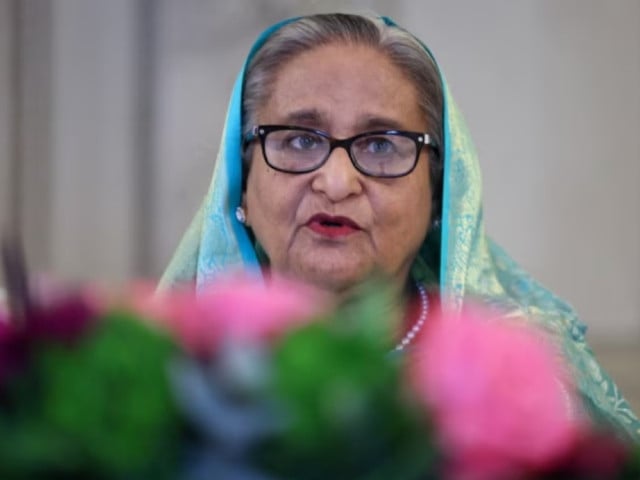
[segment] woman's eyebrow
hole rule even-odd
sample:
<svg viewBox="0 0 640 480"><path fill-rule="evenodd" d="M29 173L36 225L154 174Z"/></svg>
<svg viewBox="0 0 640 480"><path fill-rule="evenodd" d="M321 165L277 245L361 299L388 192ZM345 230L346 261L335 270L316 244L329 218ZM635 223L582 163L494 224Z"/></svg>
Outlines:
<svg viewBox="0 0 640 480"><path fill-rule="evenodd" d="M284 116L282 122L284 124L293 125L308 126L316 128L327 128L330 123L327 116L314 108L297 110L289 113ZM404 130L406 126L399 121L388 117L376 115L364 115L362 118L358 119L353 127L354 131L361 132L375 130Z"/></svg>
<svg viewBox="0 0 640 480"><path fill-rule="evenodd" d="M362 131L379 130L402 130L406 129L404 125L399 121L387 117L379 116L368 116L357 123L357 129Z"/></svg>
<svg viewBox="0 0 640 480"><path fill-rule="evenodd" d="M318 110L314 109L304 109L288 113L284 118L284 122L287 124L295 125L299 125L306 126L304 125L320 126L326 124L326 117L319 112Z"/></svg>

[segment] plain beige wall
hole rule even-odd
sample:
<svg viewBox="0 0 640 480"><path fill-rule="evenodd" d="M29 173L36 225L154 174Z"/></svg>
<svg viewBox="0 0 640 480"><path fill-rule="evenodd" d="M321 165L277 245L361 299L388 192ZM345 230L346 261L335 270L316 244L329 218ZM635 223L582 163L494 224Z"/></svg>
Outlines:
<svg viewBox="0 0 640 480"><path fill-rule="evenodd" d="M96 277L116 283L131 278L135 271L136 181L136 152L135 147L137 98L136 93L136 32L137 26L136 3L129 0L90 1L56 0L53 4L52 22L54 57L52 68L52 136L51 181L54 186L50 199L50 219L51 264L61 275L73 277Z"/></svg>
<svg viewBox="0 0 640 480"><path fill-rule="evenodd" d="M13 133L11 128L12 124L12 53L13 49L12 40L12 11L7 1L0 1L0 228L5 228L10 221L10 207L9 203L11 199L10 180L10 161L13 149L11 141Z"/></svg>
<svg viewBox="0 0 640 480"><path fill-rule="evenodd" d="M25 0L21 3L35 9L50 4L46 25L30 32L31 38L50 44L51 103L45 126L39 116L26 121L51 140L35 144L45 172L48 181L26 186L27 196L47 215L35 223L42 244L30 247L38 264L68 278L97 278L117 283L140 273L159 275L206 190L220 137L228 95L248 48L259 31L279 18L312 11L340 9L374 11L390 15L432 46L475 138L484 174L486 220L491 234L540 280L573 304L598 338L637 342L640 335L640 139L640 3L636 0L492 0L319 1L287 0L236 1L170 0L145 1L57 0L52 3ZM26 215L34 224L35 207ZM140 162L144 162L146 175L139 175ZM141 119L147 119L146 130L140 130ZM8 160L1 156L0 173ZM0 196L7 182L0 180ZM0 103L0 130L4 126ZM138 262L143 253L148 262Z"/></svg>

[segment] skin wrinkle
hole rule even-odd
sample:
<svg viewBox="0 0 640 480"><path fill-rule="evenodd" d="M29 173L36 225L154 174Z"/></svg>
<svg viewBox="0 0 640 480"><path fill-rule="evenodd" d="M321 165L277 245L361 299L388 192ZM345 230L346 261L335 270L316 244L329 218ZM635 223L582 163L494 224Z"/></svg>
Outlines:
<svg viewBox="0 0 640 480"><path fill-rule="evenodd" d="M394 179L383 179L364 176L353 167L346 151L341 148L335 149L323 167L310 173L294 175L275 171L266 165L259 147L253 150L246 192L243 201L249 226L269 257L273 269L296 277L338 294L347 291L379 268L395 280L401 289L406 283L409 269L426 234L429 219L423 213L431 208L428 156L424 148L415 170L409 175ZM389 128L423 132L428 130L424 116L419 107L417 90L402 70L395 66L383 53L364 45L328 44L299 55L280 67L267 103L258 110L257 119L260 124L297 124L322 130L337 138L343 138L374 129ZM363 229L343 238L323 238L304 225L316 213L347 216L357 222Z"/></svg>

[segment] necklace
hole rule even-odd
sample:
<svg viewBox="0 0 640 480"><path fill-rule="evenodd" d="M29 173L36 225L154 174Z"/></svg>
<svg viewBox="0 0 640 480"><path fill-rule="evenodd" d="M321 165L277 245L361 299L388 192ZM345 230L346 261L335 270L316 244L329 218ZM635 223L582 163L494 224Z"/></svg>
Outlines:
<svg viewBox="0 0 640 480"><path fill-rule="evenodd" d="M402 351L410 344L421 329L426 321L429 308L428 296L423 285L416 283L416 285L420 298L421 308L419 317L412 327L395 347L394 351L398 352Z"/></svg>

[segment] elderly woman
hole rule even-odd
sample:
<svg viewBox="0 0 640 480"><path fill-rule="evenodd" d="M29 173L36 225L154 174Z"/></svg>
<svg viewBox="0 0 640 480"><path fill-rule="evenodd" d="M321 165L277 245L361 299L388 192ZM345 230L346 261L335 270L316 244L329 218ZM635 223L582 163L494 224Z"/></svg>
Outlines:
<svg viewBox="0 0 640 480"><path fill-rule="evenodd" d="M296 277L340 298L377 271L389 277L397 288L420 299L421 308L399 340L398 349L406 348L428 318L428 290L437 290L442 298L458 308L469 295L501 307L508 315L523 315L542 326L562 347L587 410L596 419L611 424L627 437L640 439L640 424L619 392L594 359L584 339L585 328L570 307L534 281L485 235L482 222L479 166L469 134L431 53L420 41L388 19L339 14L294 18L271 27L257 40L238 79L231 98L225 128L210 190L165 274L162 287L191 281L199 289L222 271L238 267L257 272L277 271Z"/></svg>

